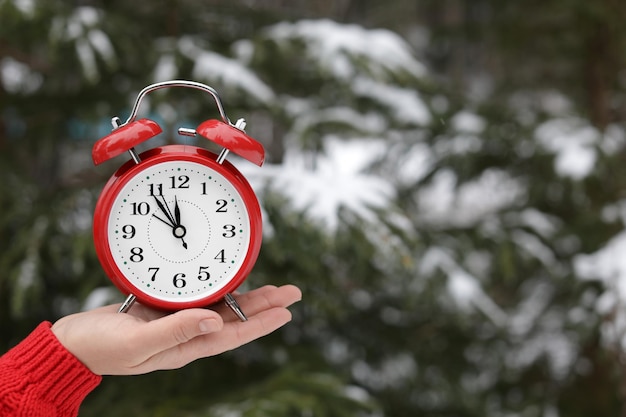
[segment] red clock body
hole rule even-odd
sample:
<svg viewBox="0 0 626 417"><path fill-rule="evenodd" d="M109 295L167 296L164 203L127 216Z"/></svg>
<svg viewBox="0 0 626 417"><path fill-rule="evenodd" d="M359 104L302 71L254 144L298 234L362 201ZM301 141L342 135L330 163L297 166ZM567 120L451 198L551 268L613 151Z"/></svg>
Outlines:
<svg viewBox="0 0 626 417"><path fill-rule="evenodd" d="M240 286L250 273L258 257L262 239L262 221L259 203L248 181L232 164L225 160L219 162L216 154L198 147L182 145L169 145L152 149L139 155L140 162L129 161L118 169L102 190L95 209L93 231L97 255L107 275L123 294L134 294L140 302L159 309L170 310L207 306L219 301Z"/></svg>

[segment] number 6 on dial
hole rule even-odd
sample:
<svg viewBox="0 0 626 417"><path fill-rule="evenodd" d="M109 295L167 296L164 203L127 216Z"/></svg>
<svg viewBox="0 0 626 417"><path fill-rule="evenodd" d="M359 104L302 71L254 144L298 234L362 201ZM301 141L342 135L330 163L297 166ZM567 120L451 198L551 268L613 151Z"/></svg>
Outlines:
<svg viewBox="0 0 626 417"><path fill-rule="evenodd" d="M218 94L210 87L196 82L176 80L150 85L139 93L129 119L123 125L117 117L113 119L114 132L94 143L92 154L94 163L98 164L127 151L132 158L122 165L106 183L97 202L94 215L94 237L96 252L104 270L115 285L128 297L120 311L125 312L136 299L145 304L159 309L170 310L207 306L224 299L242 321L247 318L231 294L246 279L258 257L262 236L262 223L259 203L248 181L226 158L229 150L260 166L264 160L264 149L258 142L245 134L243 119L232 125L224 113ZM164 87L189 87L207 92L213 96L223 120L207 120L194 129L180 128L179 133L189 136L203 136L224 148L219 155L199 147L178 145L162 146L137 154L134 147L160 133L162 129L154 122L147 119L135 120L138 108L144 96L150 92Z"/></svg>

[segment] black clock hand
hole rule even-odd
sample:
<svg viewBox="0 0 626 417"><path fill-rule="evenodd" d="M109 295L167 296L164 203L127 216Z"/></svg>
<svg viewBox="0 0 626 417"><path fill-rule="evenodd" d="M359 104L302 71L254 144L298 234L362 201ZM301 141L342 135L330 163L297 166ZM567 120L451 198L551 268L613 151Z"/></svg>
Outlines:
<svg viewBox="0 0 626 417"><path fill-rule="evenodd" d="M168 221L166 221L162 219L154 214L152 215L163 222L169 226L173 228L177 225L173 217L170 212L169 208L167 207L166 202L165 204L160 201L156 195L154 195L155 200L161 211L166 217ZM165 201L164 197L162 197L164 201L165 202Z"/></svg>
<svg viewBox="0 0 626 417"><path fill-rule="evenodd" d="M153 214L153 218L154 217L165 224L170 227L173 227L171 223L171 222L165 220L161 218L155 214Z"/></svg>
<svg viewBox="0 0 626 417"><path fill-rule="evenodd" d="M181 226L181 220L180 222L181 216L180 211L176 196L175 197L175 205L174 209L175 223L176 226Z"/></svg>
<svg viewBox="0 0 626 417"><path fill-rule="evenodd" d="M181 223L181 215L179 206L177 200L176 195L175 198L174 215L175 225L173 231L174 236L181 239L184 248L187 249L187 244L183 239L186 233L186 229Z"/></svg>
<svg viewBox="0 0 626 417"><path fill-rule="evenodd" d="M180 225L177 225L173 230L173 235L177 238L181 239L182 244L185 249L187 249L187 244L184 239L185 233L186 235L186 230L184 226Z"/></svg>
<svg viewBox="0 0 626 417"><path fill-rule="evenodd" d="M165 215L167 220L165 220L153 213L153 216L165 224L172 228L172 232L175 237L181 239L182 244L185 249L188 248L187 244L184 239L186 232L186 228L180 224L180 210L175 196L175 217L171 212L164 197L162 195L163 202L160 201L156 195L154 195L155 200L161 212Z"/></svg>

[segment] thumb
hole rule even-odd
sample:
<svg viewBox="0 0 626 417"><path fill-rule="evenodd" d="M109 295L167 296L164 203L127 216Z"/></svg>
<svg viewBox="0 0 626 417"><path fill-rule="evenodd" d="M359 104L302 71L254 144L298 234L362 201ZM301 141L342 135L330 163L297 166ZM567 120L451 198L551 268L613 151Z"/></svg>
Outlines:
<svg viewBox="0 0 626 417"><path fill-rule="evenodd" d="M136 335L135 335L142 345L146 347L146 356L150 357L166 350L185 343L198 336L215 332L221 330L223 326L223 322L221 316L217 313L211 310L205 309L186 309L160 318L147 323L139 328Z"/></svg>

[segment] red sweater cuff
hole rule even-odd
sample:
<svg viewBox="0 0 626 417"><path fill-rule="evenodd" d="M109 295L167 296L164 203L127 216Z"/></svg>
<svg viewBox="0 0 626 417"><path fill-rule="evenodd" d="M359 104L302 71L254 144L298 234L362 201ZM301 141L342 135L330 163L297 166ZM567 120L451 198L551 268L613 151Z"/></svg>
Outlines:
<svg viewBox="0 0 626 417"><path fill-rule="evenodd" d="M100 382L102 377L94 374L61 344L51 330L51 323L43 322L24 340L0 358L0 397L3 407L14 408L17 416L27 409L34 411L38 409L51 411L60 416L71 416L77 414L79 406L84 399ZM37 413L33 414L27 412L23 415L46 415Z"/></svg>

